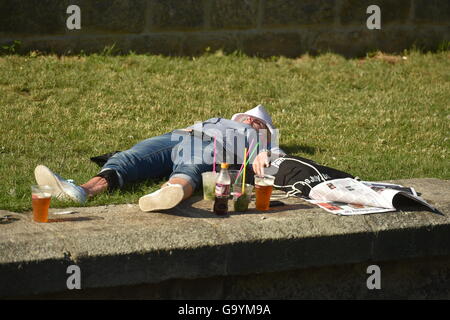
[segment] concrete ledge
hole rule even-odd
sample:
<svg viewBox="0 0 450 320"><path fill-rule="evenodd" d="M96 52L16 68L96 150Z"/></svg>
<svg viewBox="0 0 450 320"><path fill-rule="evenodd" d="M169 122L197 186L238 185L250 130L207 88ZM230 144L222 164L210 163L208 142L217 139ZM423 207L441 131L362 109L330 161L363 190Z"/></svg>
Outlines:
<svg viewBox="0 0 450 320"><path fill-rule="evenodd" d="M0 224L0 297L24 296L66 291L67 267L73 264L80 266L82 289L165 283L177 279L192 279L236 276L243 277L253 274L285 273L310 268L332 268L352 264L370 264L374 262L405 261L409 259L421 259L432 262L439 257L450 257L450 181L434 179L412 179L395 182L415 187L428 200L444 212L444 216L422 211L389 213L350 217L334 216L297 199L288 199L289 207L262 213L252 210L245 214L232 214L226 218L218 218L210 212L211 203L195 198L175 209L164 213L144 213L134 204L116 206L73 208L80 213L68 216L51 215L52 223L39 224L31 222L31 213L12 214L20 220L7 224ZM64 210L52 208L52 212Z"/></svg>

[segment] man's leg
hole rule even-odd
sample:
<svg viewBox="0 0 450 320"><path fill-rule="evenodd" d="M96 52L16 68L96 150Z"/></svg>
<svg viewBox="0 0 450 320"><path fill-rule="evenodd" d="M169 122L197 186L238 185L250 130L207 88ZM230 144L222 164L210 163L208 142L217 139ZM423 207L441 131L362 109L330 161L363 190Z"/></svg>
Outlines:
<svg viewBox="0 0 450 320"><path fill-rule="evenodd" d="M169 181L162 185L164 186L161 187L165 187L171 185L178 184L182 186L183 190L183 199L181 200L185 200L192 196L194 189L192 185L190 184L188 180L181 178L174 177L174 178L169 179Z"/></svg>
<svg viewBox="0 0 450 320"><path fill-rule="evenodd" d="M54 196L60 199L70 199L83 204L87 199L107 190L111 191L117 188L121 188L124 184L140 182L146 180L156 178L161 178L169 175L172 169L171 150L178 141L172 141L170 134L166 134L160 136L147 139L137 144L130 149L116 154L108 160L100 173L81 186L73 184L73 181L64 179L43 165L38 165L35 169L35 176L37 184L42 185L50 185L54 190Z"/></svg>
<svg viewBox="0 0 450 320"><path fill-rule="evenodd" d="M128 150L115 154L106 162L98 176L102 176L107 179L109 190L113 190L117 188L122 188L124 185L138 183L154 179L158 179L167 177L171 174L173 164L171 155L173 147L179 142L172 139L171 133L159 136L150 138L140 142Z"/></svg>
<svg viewBox="0 0 450 320"><path fill-rule="evenodd" d="M64 179L50 170L50 169L43 165L38 165L34 171L35 178L38 185L49 185L52 189L52 196L59 199L64 200L70 200L75 201L79 203L84 203L87 199L88 194L85 189L79 186L75 185L73 181Z"/></svg>
<svg viewBox="0 0 450 320"><path fill-rule="evenodd" d="M94 177L84 184L80 185L80 187L84 189L86 193L89 198L93 197L98 194L99 194L108 190L108 181L103 177L96 176Z"/></svg>
<svg viewBox="0 0 450 320"><path fill-rule="evenodd" d="M139 199L139 206L142 211L154 211L165 210L173 208L179 204L182 201L189 198L194 192L194 188L190 182L186 179L178 177L174 177L169 179L169 181L161 186L161 188L154 192L144 196Z"/></svg>
<svg viewBox="0 0 450 320"><path fill-rule="evenodd" d="M119 178L117 173L112 170L107 170L92 178L84 184L78 186L71 180L67 180L54 173L48 168L42 165L38 165L35 169L35 176L36 180L39 185L48 185L53 188L52 195L57 198L64 200L65 199L69 199L83 204L87 199L105 191L109 189L111 190L111 186L117 187Z"/></svg>
<svg viewBox="0 0 450 320"><path fill-rule="evenodd" d="M202 148L195 149L193 148L189 150L192 152L191 157L187 159L180 157L174 159L173 171L168 182L161 187L161 189L140 198L139 203L140 209L143 211L154 211L170 209L174 207L184 200L189 198L193 193L201 184L201 173L212 170L212 162L212 154L210 161L204 161L203 154L203 150L212 143L209 141L200 141ZM174 155L178 155L181 145L178 145L174 151Z"/></svg>
<svg viewBox="0 0 450 320"><path fill-rule="evenodd" d="M104 177L95 176L84 184L80 185L85 191L88 197L93 197L108 190L108 182ZM182 200L188 199L192 195L194 190L192 186L186 179L178 178L172 178L167 182L162 185L161 188L171 185L178 184L182 186L183 190L183 196Z"/></svg>
<svg viewBox="0 0 450 320"><path fill-rule="evenodd" d="M95 176L84 184L80 185L85 191L88 197L93 197L108 190L109 186L107 179L103 177L99 176ZM183 196L182 200L188 199L193 193L194 189L192 185L188 180L181 178L174 177L174 178L169 179L169 181L163 184L161 188L167 187L166 186L178 184L182 186L183 190Z"/></svg>

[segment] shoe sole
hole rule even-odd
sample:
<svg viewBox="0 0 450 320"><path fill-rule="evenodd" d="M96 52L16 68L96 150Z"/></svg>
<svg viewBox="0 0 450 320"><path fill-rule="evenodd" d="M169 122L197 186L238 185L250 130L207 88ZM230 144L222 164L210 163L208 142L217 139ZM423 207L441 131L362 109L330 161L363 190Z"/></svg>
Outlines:
<svg viewBox="0 0 450 320"><path fill-rule="evenodd" d="M72 200L71 197L66 194L63 187L60 182L50 169L42 165L38 165L35 169L34 173L36 181L38 185L47 185L53 188L52 196L61 199L67 199Z"/></svg>
<svg viewBox="0 0 450 320"><path fill-rule="evenodd" d="M139 199L139 206L142 211L152 211L165 210L170 209L174 207L179 203L180 203L183 197L183 191L180 187L174 186L168 186L156 194L151 194L144 196Z"/></svg>

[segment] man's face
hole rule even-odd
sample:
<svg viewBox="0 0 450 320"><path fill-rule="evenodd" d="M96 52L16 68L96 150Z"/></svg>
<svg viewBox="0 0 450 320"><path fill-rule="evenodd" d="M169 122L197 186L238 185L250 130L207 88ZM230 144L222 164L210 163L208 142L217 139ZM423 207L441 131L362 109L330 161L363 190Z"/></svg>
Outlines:
<svg viewBox="0 0 450 320"><path fill-rule="evenodd" d="M252 126L255 130L264 129L266 129L267 131L268 128L263 121L260 120L251 116L246 116L242 121L242 123Z"/></svg>

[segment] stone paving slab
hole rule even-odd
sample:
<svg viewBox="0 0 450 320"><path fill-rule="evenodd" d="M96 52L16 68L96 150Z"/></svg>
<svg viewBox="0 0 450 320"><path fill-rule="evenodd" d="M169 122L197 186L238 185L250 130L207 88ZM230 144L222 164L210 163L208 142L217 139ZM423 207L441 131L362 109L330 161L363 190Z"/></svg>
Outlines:
<svg viewBox="0 0 450 320"><path fill-rule="evenodd" d="M263 212L256 211L252 203L247 213L232 213L224 218L212 214L212 203L195 196L176 208L160 213L141 212L136 204L115 205L94 207L51 209L51 213L72 210L78 213L70 215L50 215L50 223L36 223L31 220L31 211L20 214L9 213L20 219L7 224L0 224L0 284L0 296L57 291L65 289L65 268L71 264L78 264L84 271L84 287L100 287L146 283L153 283L176 278L189 278L271 272L311 267L355 263L366 261L399 259L450 254L450 217L450 181L435 179L411 179L392 182L414 187L423 197L442 211L444 215L426 211L394 212L355 216L336 216L297 198L283 199L288 205ZM8 213L0 210L0 216Z"/></svg>

